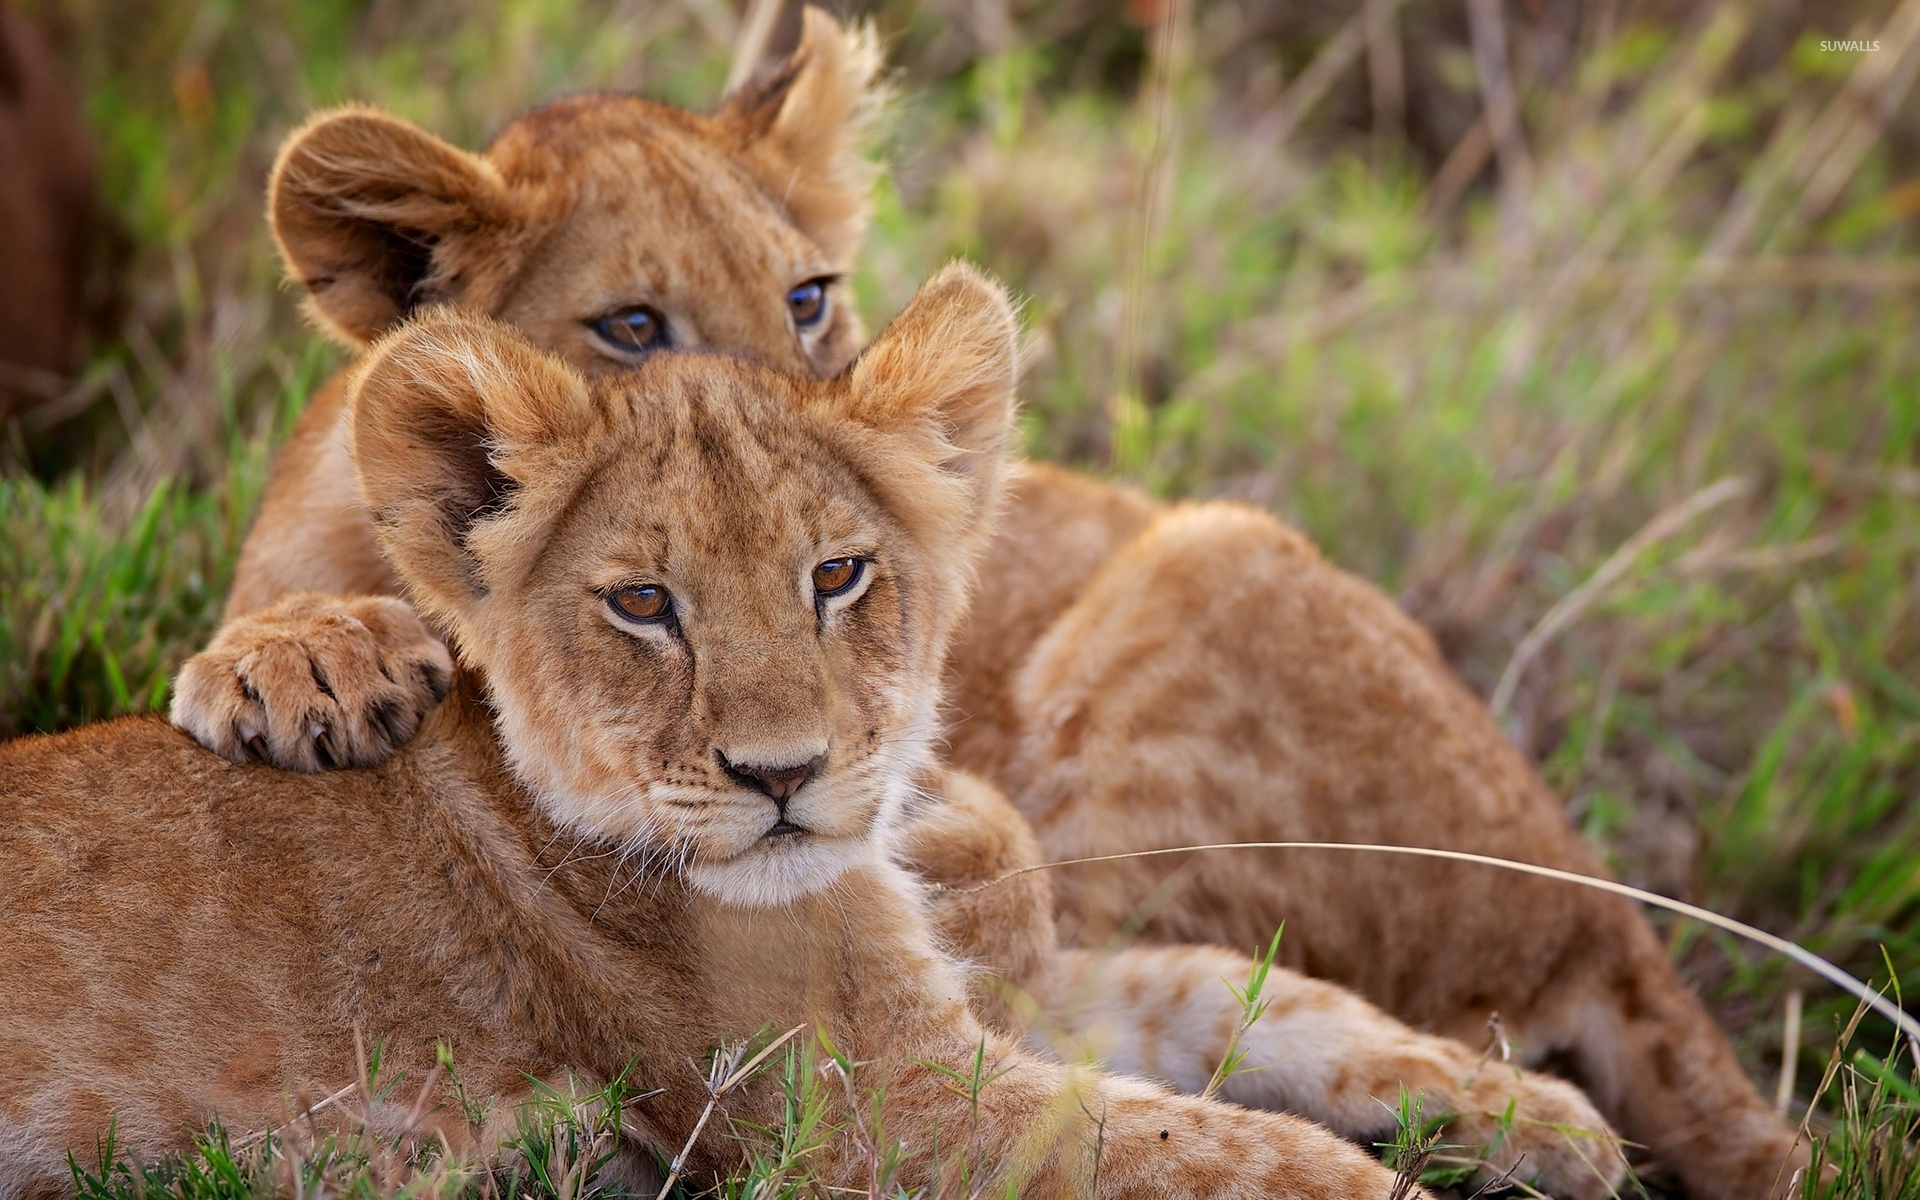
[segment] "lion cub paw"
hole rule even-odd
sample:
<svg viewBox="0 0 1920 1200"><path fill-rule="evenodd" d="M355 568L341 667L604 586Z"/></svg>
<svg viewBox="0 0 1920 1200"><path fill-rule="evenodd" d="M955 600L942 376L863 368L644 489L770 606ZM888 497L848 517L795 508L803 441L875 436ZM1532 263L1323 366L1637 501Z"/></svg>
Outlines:
<svg viewBox="0 0 1920 1200"><path fill-rule="evenodd" d="M1506 1174L1558 1200L1598 1200L1616 1195L1627 1166L1620 1142L1581 1090L1557 1078L1528 1072L1516 1078L1506 1069L1491 1065L1484 1070L1505 1076L1498 1081L1484 1078L1449 1121L1440 1140L1460 1149L1441 1153L1479 1156L1484 1165L1483 1174L1498 1177Z"/></svg>
<svg viewBox="0 0 1920 1200"><path fill-rule="evenodd" d="M404 601L386 597L349 597L300 592L258 612L228 622L205 650L188 661L176 677L170 719L204 746L235 762L259 760L280 768L310 771L377 764L414 736L426 714L444 697L452 681L450 654Z"/></svg>

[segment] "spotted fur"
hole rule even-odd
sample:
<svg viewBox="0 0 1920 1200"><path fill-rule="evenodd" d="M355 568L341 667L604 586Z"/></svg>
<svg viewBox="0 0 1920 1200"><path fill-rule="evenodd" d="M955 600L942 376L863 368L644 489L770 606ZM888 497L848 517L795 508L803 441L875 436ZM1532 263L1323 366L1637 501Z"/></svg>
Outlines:
<svg viewBox="0 0 1920 1200"><path fill-rule="evenodd" d="M1507 1174L1561 1200L1596 1200L1616 1194L1625 1166L1619 1144L1587 1098L1567 1082L1520 1069L1496 1050L1477 1054L1458 1041L1413 1031L1350 992L1279 966L1265 976L1259 1017L1242 1031L1247 1012L1230 987L1247 987L1255 964L1245 954L1200 945L1061 947L1055 935L1049 874L1020 871L1043 860L1032 832L1002 794L979 778L949 771L943 778L940 801L909 824L899 852L903 863L934 884L932 913L943 938L975 962L975 1007L996 1028L1025 1034L1028 1042L1065 1061L1090 1060L1194 1094L1205 1090L1230 1049L1245 1055L1216 1093L1245 1106L1302 1114L1363 1144L1385 1143L1397 1134L1395 1113L1403 1091L1419 1095L1426 1116L1447 1119L1445 1139L1455 1155L1477 1158L1485 1176Z"/></svg>

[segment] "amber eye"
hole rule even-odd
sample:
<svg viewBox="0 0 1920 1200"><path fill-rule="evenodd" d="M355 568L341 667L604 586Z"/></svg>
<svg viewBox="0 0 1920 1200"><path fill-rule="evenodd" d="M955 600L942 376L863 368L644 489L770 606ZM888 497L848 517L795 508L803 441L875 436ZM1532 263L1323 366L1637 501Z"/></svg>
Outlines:
<svg viewBox="0 0 1920 1200"><path fill-rule="evenodd" d="M633 587L620 588L608 594L608 602L617 616L632 622L656 622L671 616L672 609L670 593L664 587L649 584Z"/></svg>
<svg viewBox="0 0 1920 1200"><path fill-rule="evenodd" d="M828 560L815 567L812 573L812 580L817 598L825 599L841 595L852 589L860 580L864 571L864 559L849 557Z"/></svg>
<svg viewBox="0 0 1920 1200"><path fill-rule="evenodd" d="M590 328L613 349L629 355L640 355L668 346L667 322L663 315L650 306L636 305L611 312L590 322Z"/></svg>
<svg viewBox="0 0 1920 1200"><path fill-rule="evenodd" d="M827 287L833 280L829 277L808 281L790 290L786 297L792 318L798 327L805 328L818 324L827 311Z"/></svg>

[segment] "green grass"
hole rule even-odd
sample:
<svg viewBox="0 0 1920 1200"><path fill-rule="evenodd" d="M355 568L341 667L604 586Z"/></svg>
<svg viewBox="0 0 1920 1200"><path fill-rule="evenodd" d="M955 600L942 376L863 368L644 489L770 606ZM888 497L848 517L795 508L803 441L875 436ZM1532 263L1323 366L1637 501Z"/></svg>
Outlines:
<svg viewBox="0 0 1920 1200"><path fill-rule="evenodd" d="M650 1155L655 1181L629 1179L615 1161L630 1145L649 1094L635 1091L623 1077L598 1088L541 1086L501 1124L493 1101L476 1101L436 1073L415 1092L404 1078L381 1078L376 1059L367 1083L327 1099L289 1127L238 1135L216 1124L190 1150L155 1162L133 1160L120 1151L109 1128L90 1160L69 1159L78 1200L265 1200L269 1197L331 1195L360 1200L607 1200L658 1195L662 1182L674 1200L710 1195L725 1200L768 1200L821 1194L811 1157L832 1140L848 1141L866 1167L854 1184L867 1196L903 1199L1019 1195L1018 1183L990 1162L977 1162L970 1138L916 1148L887 1135L885 1096L859 1083L860 1069L821 1035L812 1044L724 1047L715 1053L708 1083L718 1100L734 1087L770 1074L784 1101L778 1127L732 1123L725 1132L739 1144L743 1166L719 1182L682 1179L666 1154ZM1883 1058L1856 1046L1858 1013L1833 1045L1815 1093L1833 1116L1815 1123L1814 1161L1791 1191L1796 1200L1920 1200L1920 1076L1904 1043ZM1377 1148L1396 1175L1395 1196L1409 1195L1417 1183L1445 1196L1478 1196L1486 1193L1482 1159L1446 1141L1447 1116L1426 1114L1424 1097L1402 1090L1392 1114L1397 1132ZM930 1192L908 1190L899 1169L916 1158L943 1183ZM458 1148L433 1129L451 1108L475 1138ZM942 1067L958 1090L979 1095L983 1067L977 1060L972 1075ZM1650 1194L1630 1181L1626 1195ZM504 1127L494 1142L482 1132Z"/></svg>
<svg viewBox="0 0 1920 1200"><path fill-rule="evenodd" d="M1920 1200L1920 1155L1913 1149L1920 1144L1920 1070L1911 1043L1898 1041L1883 1058L1854 1043L1860 1029L1857 1011L1834 1045L1816 1091L1835 1116L1827 1136L1815 1140L1812 1160L1797 1192L1798 1200L1850 1200L1855 1197L1877 1200Z"/></svg>
<svg viewBox="0 0 1920 1200"><path fill-rule="evenodd" d="M1028 298L1027 448L1171 496L1235 496L1272 508L1427 622L1464 678L1490 696L1528 630L1656 517L1727 477L1747 487L1646 549L1518 674L1502 718L1624 878L1766 926L1868 975L1888 952L1905 989L1920 977L1920 356L1910 99L1880 139L1847 97L1872 61L1818 52L1817 39L1879 31L1892 9L1853 3L1801 28L1731 5L1696 23L1580 28L1559 60L1508 5L1527 173L1485 165L1464 189L1439 165L1460 137L1370 119L1364 55L1283 139L1272 123L1333 26L1251 37L1230 3L1189 6L1171 56L1139 28L1046 3L1019 10L1032 39L998 55L977 55L928 6L890 0L880 13L907 74L881 140L893 165L855 288L872 321L895 309L936 265L957 253L980 259ZM724 74L734 19L728 6L466 0L447 5L81 1L28 6L55 27L102 142L104 186L132 245L125 316L88 368L106 398L86 415L9 445L43 473L0 476L0 736L164 705L167 676L210 634L275 436L338 357L299 327L259 218L261 180L277 139L316 104L372 99L470 145L524 106L581 86L637 87L676 102L707 103ZM1764 1081L1778 1069L1784 997L1810 984L1784 964L1682 924L1671 947ZM1439 87L1424 109L1478 111L1472 56L1419 5L1406 13L1408 72ZM1822 1111L1904 1146L1908 1096L1848 1062ZM1815 1081L1851 1004L1812 988L1798 1078ZM1865 1181L1833 1196L1910 1195ZM1870 1157L1845 1135L1831 1151Z"/></svg>
<svg viewBox="0 0 1920 1200"><path fill-rule="evenodd" d="M238 1136L217 1124L197 1139L193 1151L156 1162L135 1161L118 1150L111 1129L104 1135L92 1161L68 1160L78 1200L145 1200L156 1195L185 1200L260 1200L280 1196L335 1196L351 1200L595 1200L624 1194L610 1167L631 1137L628 1113L647 1098L621 1078L591 1089L570 1082L565 1090L542 1086L512 1113L497 1146L484 1155L461 1153L444 1137L428 1136L433 1116L445 1116L439 1071L415 1094L403 1091L406 1079L380 1076L377 1051L366 1082L346 1096L343 1107L320 1117L320 1105L290 1127ZM496 1116L490 1104L470 1103L455 1083L454 1096L475 1136Z"/></svg>
<svg viewBox="0 0 1920 1200"><path fill-rule="evenodd" d="M265 485L275 433L286 428L335 356L318 345L308 348L270 402L265 429L248 436L228 417L223 471L205 485L164 475L150 482L135 473L102 481L73 472L50 484L21 471L0 475L0 580L0 719L0 737L64 728L106 715L164 707L173 671L213 634L251 513Z"/></svg>
<svg viewBox="0 0 1920 1200"><path fill-rule="evenodd" d="M260 1200L280 1196L334 1195L359 1200L614 1200L622 1196L775 1200L827 1193L812 1162L829 1141L844 1141L852 1148L857 1193L890 1200L969 1200L1020 1195L1020 1181L1001 1163L980 1160L969 1129L927 1145L907 1145L888 1134L885 1093L864 1085L862 1065L847 1058L822 1031L811 1038L765 1037L715 1050L708 1070L709 1118L731 1090L756 1082L770 1082L783 1098L780 1123L770 1127L718 1118L714 1127L738 1144L743 1165L721 1181L683 1178L670 1155L647 1155L655 1178L627 1179L618 1158L632 1149L633 1127L651 1094L634 1090L624 1076L596 1089L571 1081L563 1089L536 1084L531 1098L507 1114L503 1135L495 1102L474 1100L460 1088L449 1051L442 1049L440 1069L416 1087L404 1077L380 1075L377 1049L362 1083L326 1098L284 1128L238 1135L216 1124L189 1151L154 1162L134 1161L119 1150L109 1129L89 1162L69 1157L78 1200ZM1398 1132L1380 1148L1406 1194L1416 1185L1469 1187L1483 1173L1480 1158L1443 1143L1447 1118L1423 1115L1423 1098L1403 1091L1393 1115ZM976 1101L987 1082L984 1042L968 1072L928 1063ZM900 1177L908 1163L941 1182L911 1191ZM1888 1108L1878 1092L1871 1094L1876 1114ZM1232 1073L1230 1050L1221 1072ZM1851 1143L1835 1152L1853 1155Z"/></svg>

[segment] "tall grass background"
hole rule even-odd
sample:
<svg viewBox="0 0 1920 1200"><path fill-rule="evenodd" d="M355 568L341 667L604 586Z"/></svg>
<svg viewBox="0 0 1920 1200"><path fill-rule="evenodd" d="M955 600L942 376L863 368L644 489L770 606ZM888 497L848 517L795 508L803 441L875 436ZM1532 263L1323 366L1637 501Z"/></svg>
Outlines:
<svg viewBox="0 0 1920 1200"><path fill-rule="evenodd" d="M1920 984L1920 361L1915 217L1920 214L1920 2L1687 5L1580 0L1447 0L1275 6L1252 0L880 0L872 7L898 72L874 151L890 165L855 286L870 323L885 319L940 262L964 254L1002 275L1025 297L1027 451L1174 497L1231 496L1270 508L1425 621L1623 878L1752 921L1902 990ZM68 397L6 430L0 486L0 737L164 705L170 673L209 636L277 438L341 356L302 327L263 228L260 189L276 142L318 105L370 100L468 147L540 100L589 87L623 88L702 108L717 100L743 21L727 0L59 0L20 5L53 38L99 142L104 197L122 253L118 299ZM1803 1112L1850 1006L1776 960L1676 923L1670 949L1764 1081L1793 1066L1784 1105ZM1850 1096L1910 1103L1912 1086L1867 1061ZM1867 54L1822 47L1839 39L1878 41ZM1790 1006L1805 1032L1782 1053Z"/></svg>

